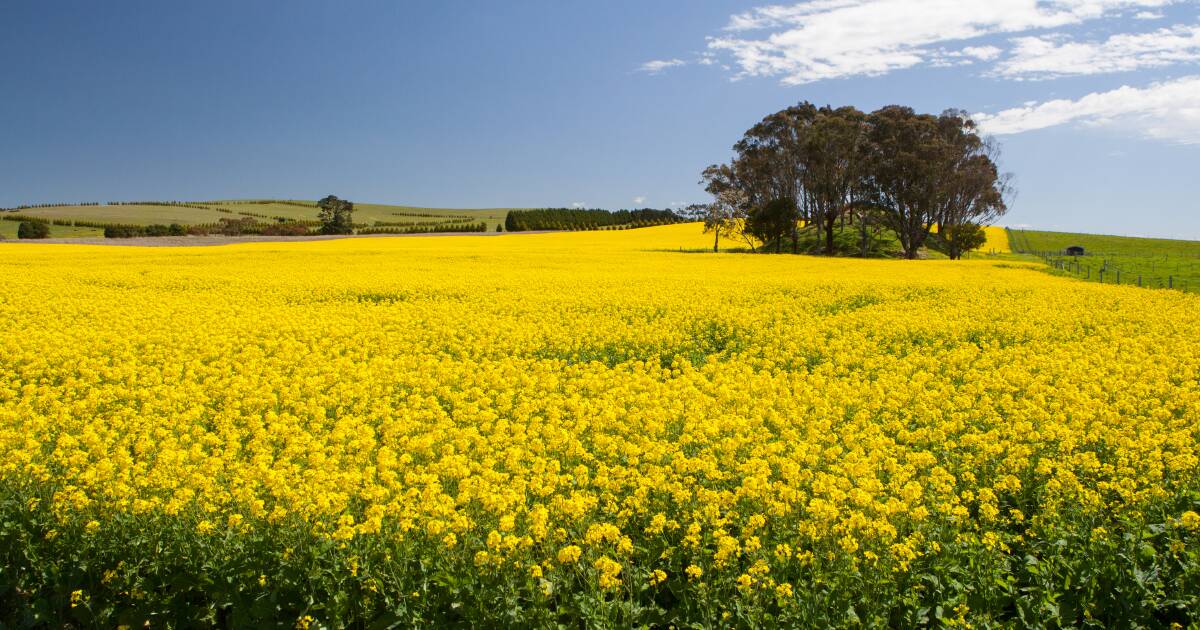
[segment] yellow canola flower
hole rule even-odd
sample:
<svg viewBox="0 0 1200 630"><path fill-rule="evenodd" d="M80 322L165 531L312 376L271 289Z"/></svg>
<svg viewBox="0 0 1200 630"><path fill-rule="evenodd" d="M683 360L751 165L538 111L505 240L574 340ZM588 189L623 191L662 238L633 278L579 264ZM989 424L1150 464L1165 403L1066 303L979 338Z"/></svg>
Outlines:
<svg viewBox="0 0 1200 630"><path fill-rule="evenodd" d="M598 583L602 589L610 589L618 586L622 583L618 577L622 570L622 565L606 556L602 556L593 563L593 567L598 573Z"/></svg>
<svg viewBox="0 0 1200 630"><path fill-rule="evenodd" d="M1200 297L1187 294L1079 282L992 259L907 261L704 253L713 241L694 224L624 231L439 238L373 238L192 248L0 245L0 317L8 334L0 338L0 483L22 490L22 505L55 518L46 540L85 530L120 532L109 524L143 514L174 520L199 535L296 525L348 548L383 541L470 566L481 551L490 571L548 569L588 561L606 584L680 565L688 580L733 586L743 573L764 585L796 584L796 567L845 566L851 557L889 572L909 571L960 538L996 555L1059 524L1133 516L1196 490L1200 455ZM1004 251L1003 230L988 229L988 248ZM1185 511L1178 526L1200 532L1200 516ZM748 572L764 556L772 562L764 575Z"/></svg>
<svg viewBox="0 0 1200 630"><path fill-rule="evenodd" d="M560 564L572 564L578 561L581 556L582 551L578 546L570 545L559 550L556 557Z"/></svg>

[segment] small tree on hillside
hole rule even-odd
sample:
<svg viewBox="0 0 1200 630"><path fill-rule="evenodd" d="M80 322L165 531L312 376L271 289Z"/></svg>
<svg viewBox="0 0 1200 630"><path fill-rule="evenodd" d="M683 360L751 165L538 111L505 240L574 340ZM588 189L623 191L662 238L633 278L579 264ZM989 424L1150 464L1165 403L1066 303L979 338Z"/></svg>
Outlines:
<svg viewBox="0 0 1200 630"><path fill-rule="evenodd" d="M18 239L43 239L49 237L49 224L42 221L22 221L18 227Z"/></svg>
<svg viewBox="0 0 1200 630"><path fill-rule="evenodd" d="M321 223L320 233L325 234L353 234L352 214L354 210L352 203L346 200L342 200L335 196L330 195L318 201L318 219Z"/></svg>
<svg viewBox="0 0 1200 630"><path fill-rule="evenodd" d="M750 212L746 222L746 231L754 236L765 244L775 242L776 253L782 251L782 244L785 237L794 233L799 217L798 207L794 199L790 197L781 197L772 200L765 204L756 208Z"/></svg>
<svg viewBox="0 0 1200 630"><path fill-rule="evenodd" d="M939 227L938 231L931 239L931 245L936 249L944 253L952 259L960 259L964 253L983 247L987 241L987 237L982 225L975 223L960 223L945 227Z"/></svg>
<svg viewBox="0 0 1200 630"><path fill-rule="evenodd" d="M733 171L728 165L712 165L703 170L701 184L705 184L705 190L714 196L714 202L698 206L699 215L704 224L704 233L714 233L714 253L719 252L719 241L722 235L728 238L740 235L754 249L753 241L745 231L749 202L749 196L733 183Z"/></svg>

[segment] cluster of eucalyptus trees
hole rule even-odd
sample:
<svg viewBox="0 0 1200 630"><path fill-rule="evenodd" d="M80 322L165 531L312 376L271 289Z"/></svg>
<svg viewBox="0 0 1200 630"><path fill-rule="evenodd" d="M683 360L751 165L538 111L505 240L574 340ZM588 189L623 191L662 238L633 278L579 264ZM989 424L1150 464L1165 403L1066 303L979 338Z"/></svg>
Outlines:
<svg viewBox="0 0 1200 630"><path fill-rule="evenodd" d="M714 250L722 236L745 239L748 244L781 251L789 240L795 252L801 228L820 234L820 252L836 254L835 233L852 226L859 254L866 256L884 229L894 233L906 258L916 258L921 247L934 246L953 258L982 245L983 227L1005 213L1012 194L1011 176L997 171L998 148L963 111L949 110L939 115L921 114L906 106L888 106L868 114L852 107L820 107L804 102L768 116L748 130L734 148L735 155L730 163L710 166L702 172L702 183L715 200L699 209L708 230L714 233Z"/></svg>

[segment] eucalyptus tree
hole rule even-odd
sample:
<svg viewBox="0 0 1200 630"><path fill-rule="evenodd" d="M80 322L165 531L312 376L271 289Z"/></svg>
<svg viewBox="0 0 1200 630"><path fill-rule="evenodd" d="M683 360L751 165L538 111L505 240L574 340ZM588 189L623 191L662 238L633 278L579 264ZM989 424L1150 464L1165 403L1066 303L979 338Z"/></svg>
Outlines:
<svg viewBox="0 0 1200 630"><path fill-rule="evenodd" d="M722 236L729 238L740 236L754 251L755 245L745 230L749 206L749 197L745 191L737 185L732 167L728 165L711 165L703 171L701 183L714 198L713 202L702 206L701 219L704 224L704 233L714 233L714 253L719 252L719 241Z"/></svg>
<svg viewBox="0 0 1200 630"><path fill-rule="evenodd" d="M867 135L866 114L853 107L830 108L823 107L809 126L804 130L799 159L804 165L802 184L809 207L808 215L818 232L824 233L824 253L832 256L835 252L835 225L864 199L866 166L869 153L865 145Z"/></svg>
<svg viewBox="0 0 1200 630"><path fill-rule="evenodd" d="M330 195L317 202L319 210L318 219L321 224L321 234L353 234L352 216L354 209L352 202Z"/></svg>
<svg viewBox="0 0 1200 630"><path fill-rule="evenodd" d="M887 106L868 115L852 107L820 107L804 102L767 116L750 128L734 146L735 157L729 165L708 167L703 176L707 191L714 194L731 188L744 192L749 209L742 232L749 230L769 240L781 241L777 233L789 208L797 219L789 226L795 244L800 221L810 223L822 238L825 254L836 254L836 225L847 218L858 223L860 255L866 255L877 232L886 229L894 232L907 258L915 258L928 243L944 248L955 259L978 241L980 228L1004 213L1012 191L1009 176L998 175L996 145L981 137L974 122L960 110L949 110L939 116L917 113L910 107ZM936 225L939 233L930 243L930 236Z"/></svg>
<svg viewBox="0 0 1200 630"><path fill-rule="evenodd" d="M1014 193L1010 174L1000 174L997 165L999 150L994 141L980 136L975 123L962 110L946 110L939 119L939 128L947 149L945 165L940 174L939 204L936 210L937 228L937 243L951 259L958 259L966 251L983 245L982 228L1006 213L1008 202Z"/></svg>

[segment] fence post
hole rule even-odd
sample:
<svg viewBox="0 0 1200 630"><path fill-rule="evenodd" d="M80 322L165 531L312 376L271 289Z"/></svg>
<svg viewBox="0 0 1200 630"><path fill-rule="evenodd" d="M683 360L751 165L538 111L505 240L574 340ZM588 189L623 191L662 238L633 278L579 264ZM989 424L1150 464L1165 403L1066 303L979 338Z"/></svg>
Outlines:
<svg viewBox="0 0 1200 630"><path fill-rule="evenodd" d="M1138 279L1138 286L1139 288L1142 287L1142 277L1140 273L1139 272Z"/></svg>
<svg viewBox="0 0 1200 630"><path fill-rule="evenodd" d="M1116 274L1116 284L1120 285L1120 278L1121 274L1120 269L1117 269Z"/></svg>
<svg viewBox="0 0 1200 630"><path fill-rule="evenodd" d="M1169 276L1169 281L1168 288L1172 288L1173 290L1173 275L1171 276Z"/></svg>

